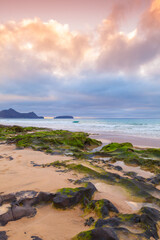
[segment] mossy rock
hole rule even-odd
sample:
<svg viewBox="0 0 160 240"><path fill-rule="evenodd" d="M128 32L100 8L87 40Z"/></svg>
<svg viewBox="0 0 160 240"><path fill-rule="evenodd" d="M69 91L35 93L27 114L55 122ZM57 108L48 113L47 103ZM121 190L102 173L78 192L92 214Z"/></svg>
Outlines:
<svg viewBox="0 0 160 240"><path fill-rule="evenodd" d="M89 202L85 208L85 212L95 211L95 212L99 218L100 217L104 218L108 216L109 216L110 212L119 213L118 209L108 200L104 199L100 200L93 200Z"/></svg>
<svg viewBox="0 0 160 240"><path fill-rule="evenodd" d="M90 183L85 183L87 184L83 187L75 188L64 188L59 190L55 195L53 199L53 203L56 208L60 208L64 209L69 208L83 202L83 201L85 198L89 200L91 199L93 195L96 190L95 186L92 183L88 182Z"/></svg>
<svg viewBox="0 0 160 240"><path fill-rule="evenodd" d="M109 152L119 151L121 152L126 151L133 148L133 145L131 143L127 142L125 143L112 143L105 146L100 150L106 152L107 152L111 153Z"/></svg>

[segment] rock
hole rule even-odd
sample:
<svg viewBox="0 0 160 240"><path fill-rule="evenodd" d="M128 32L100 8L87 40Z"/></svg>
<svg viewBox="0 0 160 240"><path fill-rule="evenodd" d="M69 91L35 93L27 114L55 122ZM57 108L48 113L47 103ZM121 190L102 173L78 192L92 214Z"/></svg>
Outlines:
<svg viewBox="0 0 160 240"><path fill-rule="evenodd" d="M134 178L138 175L137 174L136 172L129 171L131 172L127 172L123 175L127 176L131 176L130 177Z"/></svg>
<svg viewBox="0 0 160 240"><path fill-rule="evenodd" d="M135 179L141 182L145 182L145 178L144 178L141 176L136 176Z"/></svg>
<svg viewBox="0 0 160 240"><path fill-rule="evenodd" d="M148 207L144 207L141 209L141 213L148 215L152 220L158 222L156 221L160 221L160 211L159 211L156 209Z"/></svg>
<svg viewBox="0 0 160 240"><path fill-rule="evenodd" d="M93 225L94 221L95 221L93 217L90 217L88 220L87 218L84 224L85 226L89 226Z"/></svg>
<svg viewBox="0 0 160 240"><path fill-rule="evenodd" d="M5 225L10 221L14 221L20 219L24 217L33 217L36 213L36 209L31 206L38 204L39 204L42 202L47 202L45 203L52 202L53 200L53 196L54 198L55 194L42 192L30 191L22 191L14 194L2 195L0 195L0 205L4 204L5 203L9 203L12 205L11 206L6 213L0 215L0 225L4 226Z"/></svg>
<svg viewBox="0 0 160 240"><path fill-rule="evenodd" d="M115 166L114 169L118 171L122 171L123 170L122 167L118 166Z"/></svg>
<svg viewBox="0 0 160 240"><path fill-rule="evenodd" d="M0 206L5 203L9 203L17 200L16 199L16 198L14 194L8 194L6 195L0 195Z"/></svg>
<svg viewBox="0 0 160 240"><path fill-rule="evenodd" d="M47 202L45 203L52 201L54 196L55 196L55 194L42 192L39 192L38 194L33 197L23 198L21 198L18 202L18 204L23 204L25 206L32 206L38 204L42 202Z"/></svg>
<svg viewBox="0 0 160 240"><path fill-rule="evenodd" d="M7 236L5 231L0 231L0 240L7 240L8 238L8 236Z"/></svg>
<svg viewBox="0 0 160 240"><path fill-rule="evenodd" d="M102 239L107 240L119 240L115 232L110 228L97 228L93 230L91 236L92 236L91 239L94 240L104 240Z"/></svg>
<svg viewBox="0 0 160 240"><path fill-rule="evenodd" d="M75 205L81 202L84 198L91 199L92 196L96 190L95 186L91 183L89 183L91 182L87 183L87 187L81 187L74 189L62 189L60 192L56 193L54 197L53 198L53 202L55 207L64 209Z"/></svg>
<svg viewBox="0 0 160 240"><path fill-rule="evenodd" d="M159 239L157 231L157 222L160 221L160 212L157 210L153 208L145 207L141 209L142 216L141 214L140 219L140 221L147 227L145 232L144 235L146 237L151 238L151 237L157 240Z"/></svg>
<svg viewBox="0 0 160 240"><path fill-rule="evenodd" d="M2 226L6 225L9 221L14 221L20 219L24 217L31 217L35 216L36 212L36 209L35 208L19 206L13 205L15 206L13 206L5 213L1 215L0 216L0 225Z"/></svg>
<svg viewBox="0 0 160 240"><path fill-rule="evenodd" d="M155 185L159 185L160 183L160 174L156 175L155 177L149 178L146 180L153 184Z"/></svg>
<svg viewBox="0 0 160 240"><path fill-rule="evenodd" d="M102 227L106 225L108 225L112 227L118 227L119 226L121 222L119 218L115 217L107 219L106 220L102 219L98 219L98 220L95 225L96 228Z"/></svg>
<svg viewBox="0 0 160 240"><path fill-rule="evenodd" d="M108 200L104 199L100 200L94 200L90 201L88 205L87 204L87 208L95 210L95 211L97 214L102 216L103 218L109 215L109 212L112 212L119 213L118 209Z"/></svg>
<svg viewBox="0 0 160 240"><path fill-rule="evenodd" d="M108 228L104 227L105 228L97 228L92 230L91 233L91 240L119 240L116 234L112 228Z"/></svg>
<svg viewBox="0 0 160 240"><path fill-rule="evenodd" d="M42 240L42 239L36 236L31 236L31 239L34 240Z"/></svg>
<svg viewBox="0 0 160 240"><path fill-rule="evenodd" d="M8 157L9 161L13 161L11 160L15 159L11 156Z"/></svg>

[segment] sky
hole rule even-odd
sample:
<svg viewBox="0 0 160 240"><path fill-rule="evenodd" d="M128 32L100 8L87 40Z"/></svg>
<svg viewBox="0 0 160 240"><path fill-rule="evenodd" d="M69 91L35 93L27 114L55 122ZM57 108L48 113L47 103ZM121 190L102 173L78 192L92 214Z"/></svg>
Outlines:
<svg viewBox="0 0 160 240"><path fill-rule="evenodd" d="M25 1L21 0L0 0L0 110L9 108L11 107L18 111L23 112L33 111L40 115L47 116L65 115L64 114L84 117L153 118L160 118L160 0L80 0L82 1L74 0L29 0Z"/></svg>

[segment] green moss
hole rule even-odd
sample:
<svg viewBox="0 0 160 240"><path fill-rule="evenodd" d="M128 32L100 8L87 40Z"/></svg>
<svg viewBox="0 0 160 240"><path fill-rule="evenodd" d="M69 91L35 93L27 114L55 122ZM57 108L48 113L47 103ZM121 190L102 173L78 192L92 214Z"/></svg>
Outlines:
<svg viewBox="0 0 160 240"><path fill-rule="evenodd" d="M75 193L79 191L81 189L79 188L63 188L59 190L58 189L57 194L58 192L69 197L72 197L74 194Z"/></svg>
<svg viewBox="0 0 160 240"><path fill-rule="evenodd" d="M52 163L50 163L51 166L58 167L66 167L67 166L65 162L56 161Z"/></svg>
<svg viewBox="0 0 160 240"><path fill-rule="evenodd" d="M89 149L100 145L101 143L102 142L89 138L87 133L79 132L73 132L62 130L57 130L53 131L48 129L40 129L30 128L32 127L24 128L20 127L16 126L18 127L7 128L5 127L1 129L0 133L0 137L4 137L7 139L8 143L15 143L18 147L22 148L29 147L43 151L47 151L48 153L52 153L55 149L59 150L59 149L63 152L69 151L74 152L72 153L78 156L79 158L84 156L83 152L84 150L88 151ZM31 134L30 131L34 131Z"/></svg>
<svg viewBox="0 0 160 240"><path fill-rule="evenodd" d="M123 151L122 152L127 150L133 148L133 145L131 143L125 142L127 143L112 143L105 146L100 150L104 152L108 152L121 151L119 152Z"/></svg>
<svg viewBox="0 0 160 240"><path fill-rule="evenodd" d="M97 200L96 202L92 202L92 201L88 203L84 210L86 214L87 213L91 213L89 212L94 211L97 215L100 219L101 218L103 217L102 210L102 209L104 205L104 201L103 199L101 200Z"/></svg>
<svg viewBox="0 0 160 240"><path fill-rule="evenodd" d="M108 158L110 155L112 163L113 162L119 161L123 161L128 165L140 166L140 167L145 170L150 171L156 174L160 173L160 149L155 149L151 148L151 149L142 150L134 149L131 143L120 143L122 144L116 143L112 143L103 147L101 151L100 150L99 155L107 154Z"/></svg>
<svg viewBox="0 0 160 240"><path fill-rule="evenodd" d="M85 231L87 232L82 232L77 235L77 236L72 239L73 240L91 240L92 236L92 231Z"/></svg>
<svg viewBox="0 0 160 240"><path fill-rule="evenodd" d="M127 222L132 221L132 219L137 215L135 214L119 214L118 217L122 222Z"/></svg>
<svg viewBox="0 0 160 240"><path fill-rule="evenodd" d="M117 184L123 187L128 191L134 196L142 197L145 198L150 197L150 193L149 195L145 190L146 189L142 189L140 184L138 187L138 182L136 185L136 181L135 183L132 179L125 178L121 178Z"/></svg>
<svg viewBox="0 0 160 240"><path fill-rule="evenodd" d="M78 172L81 173L83 173L89 175L93 177L97 177L98 178L100 177L100 173L88 167L84 166L81 164L69 164L65 166L67 167L67 168Z"/></svg>

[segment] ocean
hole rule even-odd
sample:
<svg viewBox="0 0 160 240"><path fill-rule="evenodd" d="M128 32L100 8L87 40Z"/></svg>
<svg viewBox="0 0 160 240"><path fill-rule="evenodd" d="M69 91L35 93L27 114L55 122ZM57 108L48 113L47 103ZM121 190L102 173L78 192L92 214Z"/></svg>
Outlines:
<svg viewBox="0 0 160 240"><path fill-rule="evenodd" d="M81 118L79 119L74 119L79 121L79 123L73 123L73 119L17 119L0 119L0 124L9 125L32 126L41 127L45 127L55 129L62 129L74 131L82 131L90 133L100 133L113 135L117 134L121 135L142 137L149 138L160 138L160 119L111 119L103 118L105 119L100 118L88 119Z"/></svg>

